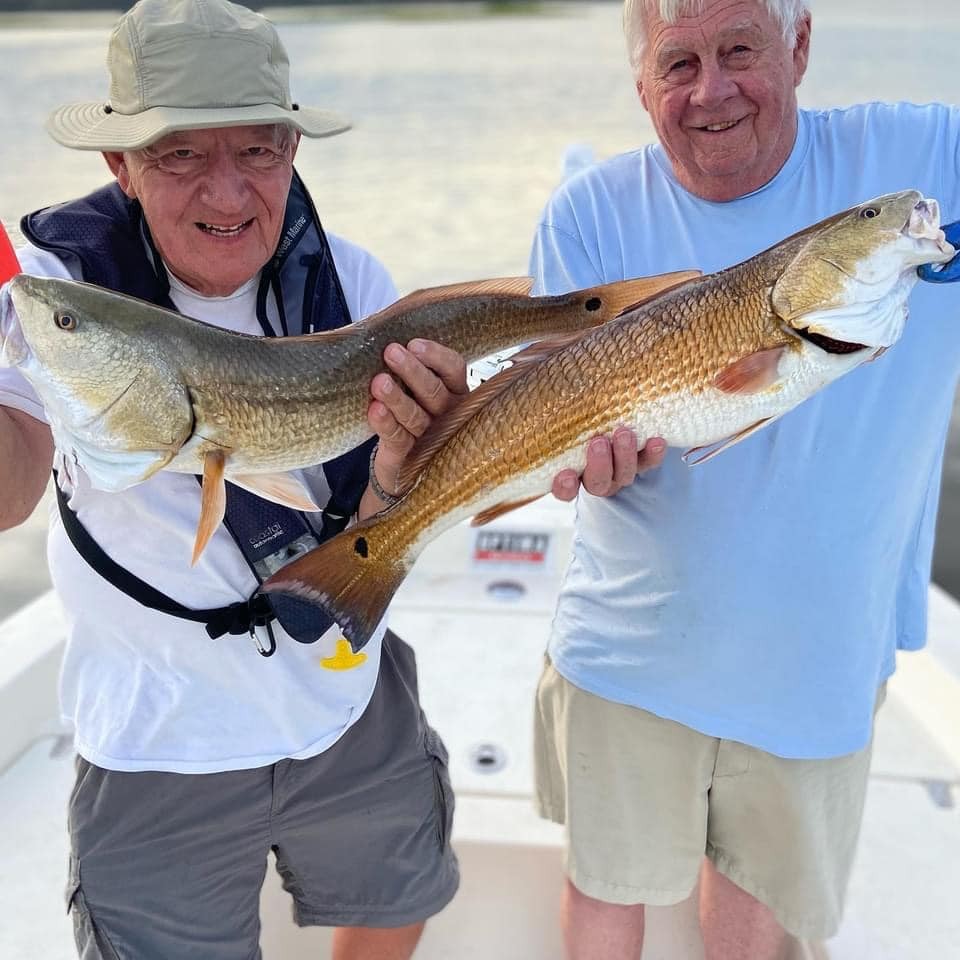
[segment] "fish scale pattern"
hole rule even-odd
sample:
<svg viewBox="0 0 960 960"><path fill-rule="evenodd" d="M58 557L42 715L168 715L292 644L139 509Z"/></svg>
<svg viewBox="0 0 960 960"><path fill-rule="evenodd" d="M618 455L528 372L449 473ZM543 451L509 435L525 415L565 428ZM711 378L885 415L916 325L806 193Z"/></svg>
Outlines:
<svg viewBox="0 0 960 960"><path fill-rule="evenodd" d="M390 521L370 530L371 555L402 555L429 530L431 539L441 517L443 527L501 501L512 480L537 472L539 467L583 464L588 440L621 424L640 424L645 411L659 409L658 416L675 416L676 405L658 403L674 395L703 393L716 375L733 362L756 351L781 346L798 350L800 341L786 332L770 306L770 292L782 258L772 256L763 267L752 261L681 286L596 329L532 365L472 416L440 449L401 510L391 511ZM682 411L699 430L708 430L712 415L709 405L689 407ZM665 433L665 425L657 422L655 433ZM550 486L540 477L541 492ZM565 452L571 464L559 463Z"/></svg>

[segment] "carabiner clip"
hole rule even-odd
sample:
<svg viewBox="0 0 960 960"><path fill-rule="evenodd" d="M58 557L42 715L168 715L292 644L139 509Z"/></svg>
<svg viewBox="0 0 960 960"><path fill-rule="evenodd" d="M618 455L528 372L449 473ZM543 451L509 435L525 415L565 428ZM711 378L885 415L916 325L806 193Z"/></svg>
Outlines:
<svg viewBox="0 0 960 960"><path fill-rule="evenodd" d="M275 652L277 647L273 631L270 623L266 622L264 625L270 640L270 644L269 648L264 647L257 632L257 625L252 621L249 630L250 636L259 654L264 657L271 657Z"/></svg>

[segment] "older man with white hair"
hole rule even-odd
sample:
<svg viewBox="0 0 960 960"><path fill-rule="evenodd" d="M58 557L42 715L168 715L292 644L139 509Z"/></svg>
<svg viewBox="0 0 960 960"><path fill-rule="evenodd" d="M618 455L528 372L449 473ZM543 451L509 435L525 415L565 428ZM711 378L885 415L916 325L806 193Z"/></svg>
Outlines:
<svg viewBox="0 0 960 960"><path fill-rule="evenodd" d="M653 437L645 449L661 451L659 468L638 471L637 440L626 428L597 439L579 498L573 558L562 588L537 701L536 755L540 813L568 826L569 849L562 919L570 959L637 960L643 944L645 905L681 902L701 879L700 920L707 960L776 960L785 951L788 936L826 938L838 927L862 815L875 714L898 651L922 647L943 446L960 367L957 291L923 284L914 291L905 337L888 355L833 385L776 424L693 470ZM563 184L550 199L535 234L531 269L545 293L694 266L709 273L741 261L811 223L875 196L912 187L940 201L947 219L960 215L960 110L944 105L868 104L833 110L799 110L796 95L810 55L811 13L802 0L626 0L623 20L639 98L651 119L659 142L594 165ZM581 485L573 475L558 477L554 492L573 498Z"/></svg>

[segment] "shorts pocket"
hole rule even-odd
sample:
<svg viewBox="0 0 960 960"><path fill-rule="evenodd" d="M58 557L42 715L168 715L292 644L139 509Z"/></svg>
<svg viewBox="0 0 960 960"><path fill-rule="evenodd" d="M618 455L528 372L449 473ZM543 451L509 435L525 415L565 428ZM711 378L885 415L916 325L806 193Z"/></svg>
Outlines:
<svg viewBox="0 0 960 960"><path fill-rule="evenodd" d="M431 727L426 726L425 749L432 766L433 774L438 843L441 849L447 847L451 836L455 801L448 768L448 752L439 735Z"/></svg>
<svg viewBox="0 0 960 960"><path fill-rule="evenodd" d="M67 913L72 916L74 938L79 960L122 960L102 931L93 920L83 892L80 875L80 863L76 857L71 856L65 897Z"/></svg>

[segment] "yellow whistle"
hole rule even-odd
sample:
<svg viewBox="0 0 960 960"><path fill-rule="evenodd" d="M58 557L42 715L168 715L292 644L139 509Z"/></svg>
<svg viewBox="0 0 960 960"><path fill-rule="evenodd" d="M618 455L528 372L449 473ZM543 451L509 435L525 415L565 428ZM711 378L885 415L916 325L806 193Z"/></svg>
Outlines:
<svg viewBox="0 0 960 960"><path fill-rule="evenodd" d="M366 662L367 656L364 652L354 653L349 643L345 638L341 637L337 642L334 656L320 659L320 665L326 669L339 671L352 669Z"/></svg>

